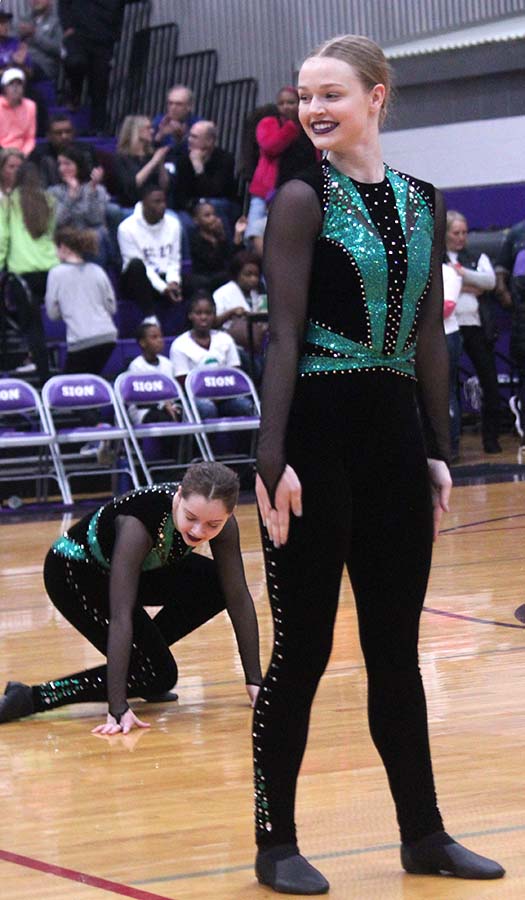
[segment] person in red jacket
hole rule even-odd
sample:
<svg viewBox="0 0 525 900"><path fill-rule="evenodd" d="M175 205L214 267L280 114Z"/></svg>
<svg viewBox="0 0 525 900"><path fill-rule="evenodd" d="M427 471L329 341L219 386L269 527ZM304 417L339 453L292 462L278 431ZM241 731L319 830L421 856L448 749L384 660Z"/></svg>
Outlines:
<svg viewBox="0 0 525 900"><path fill-rule="evenodd" d="M262 118L257 125L255 135L259 153L259 158L249 187L250 201L245 239L260 235L260 222L266 218L268 205L277 187L281 185L280 170L281 163L286 159L286 170L288 178L317 159L316 152L309 140L305 139L298 120L298 93L294 87L282 87L277 96L277 115L269 115Z"/></svg>

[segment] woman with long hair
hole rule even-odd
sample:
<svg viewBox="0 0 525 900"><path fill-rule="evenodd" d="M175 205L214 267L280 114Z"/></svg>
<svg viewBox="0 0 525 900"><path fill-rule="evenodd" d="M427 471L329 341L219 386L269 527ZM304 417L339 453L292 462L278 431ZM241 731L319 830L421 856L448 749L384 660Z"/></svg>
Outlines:
<svg viewBox="0 0 525 900"><path fill-rule="evenodd" d="M265 274L268 292L270 337L263 383L257 486L269 593L275 626L274 650L255 711L254 734L257 857L256 872L259 881L283 893L327 893L328 881L299 854L294 817L296 783L306 743L311 704L330 655L343 567L348 569L357 607L359 634L368 674L368 706L371 735L385 767L396 808L401 837L401 864L413 874L448 874L465 878L500 878L503 867L462 847L445 832L434 789L424 690L418 664L418 629L430 567L432 542L449 499L448 357L443 328L442 262L446 219L442 197L432 185L384 165L378 133L389 101L390 71L382 49L363 36L347 35L328 41L306 58L299 73L299 120L324 159L284 185L272 202L265 241ZM416 405L415 381L419 386L421 416Z"/></svg>
<svg viewBox="0 0 525 900"><path fill-rule="evenodd" d="M55 200L48 196L42 187L38 170L33 163L25 162L18 171L14 189L8 198L4 198L0 203L0 268L16 276L9 287L16 306L19 324L26 337L39 380L42 385L49 376L49 363L40 309L45 297L48 271L59 263L53 238L55 222Z"/></svg>
<svg viewBox="0 0 525 900"><path fill-rule="evenodd" d="M10 195L14 189L15 184L18 171L25 158L23 153L18 149L10 148L0 151L0 200Z"/></svg>
<svg viewBox="0 0 525 900"><path fill-rule="evenodd" d="M116 190L115 191L116 200L120 207L130 209L139 201L141 188L148 182L152 181L162 188L166 190L169 184L169 177L163 163L170 148L166 146L153 149L153 128L149 117L137 115L127 115L124 120L119 132L113 171Z"/></svg>
<svg viewBox="0 0 525 900"><path fill-rule="evenodd" d="M101 183L104 176L104 171L101 166L90 169L87 158L79 148L73 146L60 149L57 160L60 182L50 187L48 192L56 199L56 223L58 227L70 227L79 229L104 228L106 221L106 209L108 201L108 193Z"/></svg>

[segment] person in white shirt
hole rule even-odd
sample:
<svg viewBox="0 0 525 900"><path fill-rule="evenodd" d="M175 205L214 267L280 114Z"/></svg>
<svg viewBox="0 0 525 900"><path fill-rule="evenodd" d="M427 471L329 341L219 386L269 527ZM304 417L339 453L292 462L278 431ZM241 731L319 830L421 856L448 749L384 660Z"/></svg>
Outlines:
<svg viewBox="0 0 525 900"><path fill-rule="evenodd" d="M175 215L166 215L166 196L164 191L157 186L150 184L143 187L141 200L136 204L133 214L122 221L118 228L117 236L122 259L121 285L123 293L139 306L145 318L155 315L159 302L178 303L182 300L181 285L181 226Z"/></svg>
<svg viewBox="0 0 525 900"><path fill-rule="evenodd" d="M215 302L205 290L200 290L191 298L188 315L192 327L173 341L170 350L170 358L173 368L173 374L183 386L188 373L197 366L210 365L232 367L240 367L240 357L234 342L230 335L212 328L216 316ZM246 416L252 414L252 402L247 398L240 397L217 401L202 399L197 401L199 412L203 419L224 416Z"/></svg>
<svg viewBox="0 0 525 900"><path fill-rule="evenodd" d="M456 211L448 211L446 237L447 261L462 278L462 289L457 301L455 312L460 329L464 350L471 360L479 380L483 395L481 412L482 438L484 451L489 454L500 453L502 449L499 442L500 399L497 372L492 347L484 331L479 299L484 292L492 290L496 284L496 275L491 263L486 254L471 254L466 247L468 231L468 225L464 216Z"/></svg>
<svg viewBox="0 0 525 900"><path fill-rule="evenodd" d="M129 363L128 371L137 374L158 374L165 375L172 380L173 376L172 365L168 357L162 354L164 347L164 337L160 327L152 323L142 323L137 332L137 340L141 348L142 352ZM145 423L164 421L179 421L181 413L181 409L177 404L167 400L156 407L140 408L134 405L127 408L131 420L134 425Z"/></svg>
<svg viewBox="0 0 525 900"><path fill-rule="evenodd" d="M236 343L245 349L249 347L247 332L246 317L247 313L259 311L260 301L259 285L261 276L261 265L259 257L248 251L243 251L235 255L230 264L231 280L214 291L213 296L216 307L216 326L230 332Z"/></svg>

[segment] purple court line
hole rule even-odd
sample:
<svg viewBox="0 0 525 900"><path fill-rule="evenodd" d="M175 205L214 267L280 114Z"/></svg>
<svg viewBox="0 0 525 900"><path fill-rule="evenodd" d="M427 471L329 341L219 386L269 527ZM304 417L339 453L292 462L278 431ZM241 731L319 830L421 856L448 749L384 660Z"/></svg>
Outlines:
<svg viewBox="0 0 525 900"><path fill-rule="evenodd" d="M489 524L500 521L505 521L510 519L521 518L525 517L525 513L521 514L516 514L493 518L485 520L481 520L470 523L466 523L449 528L440 530L440 535L457 531L466 528L474 527L480 525Z"/></svg>
<svg viewBox="0 0 525 900"><path fill-rule="evenodd" d="M86 874L72 869L66 868L0 849L0 860L8 862L83 884L107 891L136 900L171 900L164 895L160 895L114 882L106 879Z"/></svg>
<svg viewBox="0 0 525 900"><path fill-rule="evenodd" d="M425 606L422 609L433 614L456 619L464 620L476 623L496 625L502 627L506 627L521 630L525 630L525 626L512 623L505 623L494 620L486 619L463 614L454 613Z"/></svg>

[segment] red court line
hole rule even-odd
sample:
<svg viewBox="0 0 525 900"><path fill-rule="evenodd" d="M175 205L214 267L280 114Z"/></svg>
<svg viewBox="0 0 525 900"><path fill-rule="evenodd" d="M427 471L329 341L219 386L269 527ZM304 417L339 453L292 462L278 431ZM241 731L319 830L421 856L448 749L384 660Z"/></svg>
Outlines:
<svg viewBox="0 0 525 900"><path fill-rule="evenodd" d="M12 863L76 882L115 893L136 900L171 900L164 895L160 895L121 884L74 870L66 868L0 849L0 860Z"/></svg>

